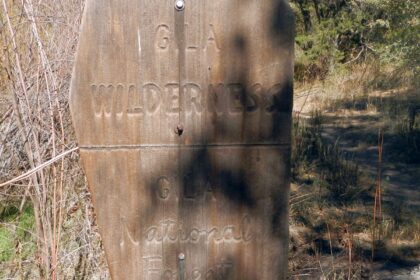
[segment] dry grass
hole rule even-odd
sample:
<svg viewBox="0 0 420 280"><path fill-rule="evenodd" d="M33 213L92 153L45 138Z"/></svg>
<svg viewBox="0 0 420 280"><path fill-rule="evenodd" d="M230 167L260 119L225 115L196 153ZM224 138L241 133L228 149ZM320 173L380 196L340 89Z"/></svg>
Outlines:
<svg viewBox="0 0 420 280"><path fill-rule="evenodd" d="M299 86L295 103L295 114L293 164L294 183L291 194L291 254L289 263L292 279L367 279L373 277L384 278L384 272L396 269L409 269L420 264L419 205L414 197L418 197L418 177L420 150L420 123L416 121L414 129L409 130L409 107L420 103L419 91L408 87L412 82L400 77L393 77L393 72L385 68L385 73L374 64L355 65L353 69L331 75L322 81ZM382 79L388 79L385 89Z"/></svg>
<svg viewBox="0 0 420 280"><path fill-rule="evenodd" d="M78 164L78 156L74 153L65 153L75 149L76 145L68 109L68 90L81 15L84 4L84 0L42 1L29 0L21 1L1 0L0 5L1 80L0 95L0 172L1 182L8 182L0 187L0 203L5 210L13 206L19 210L15 218L3 211L0 228L5 233L1 236L10 239L6 245L21 247L1 262L1 277L8 278L51 279L69 279L75 277L79 279L90 279L106 277L104 260L99 238L96 232L90 201L83 175ZM27 236L21 237L10 234L19 223L21 214L28 207L33 208L33 223L26 228ZM34 253L22 256L19 252L31 244L36 244ZM21 177L16 176L26 173Z"/></svg>

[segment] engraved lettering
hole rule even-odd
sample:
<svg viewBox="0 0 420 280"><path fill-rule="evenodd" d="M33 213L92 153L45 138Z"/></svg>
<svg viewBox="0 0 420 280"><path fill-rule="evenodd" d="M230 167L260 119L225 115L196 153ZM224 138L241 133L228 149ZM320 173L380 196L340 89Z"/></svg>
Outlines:
<svg viewBox="0 0 420 280"><path fill-rule="evenodd" d="M176 224L178 224L174 221L168 220L168 235L167 235L170 241L176 241L177 239L177 231ZM171 230L173 234L171 237L171 232Z"/></svg>
<svg viewBox="0 0 420 280"><path fill-rule="evenodd" d="M216 32L213 24L208 24L208 30L204 32L204 36L200 38L196 32L192 32L193 29L191 27L192 25L187 23L185 26L186 41L185 46L186 50L198 50L199 47L205 51L211 47L215 49L216 51L220 52L220 44L219 39ZM155 37L155 45L156 49L160 51L164 51L168 50L171 46L171 42L174 34L167 24L161 24L156 28Z"/></svg>
<svg viewBox="0 0 420 280"><path fill-rule="evenodd" d="M179 101L179 84L174 83L170 83L165 86L166 93L166 112L169 114L178 114L180 110Z"/></svg>
<svg viewBox="0 0 420 280"><path fill-rule="evenodd" d="M222 260L218 267L219 269L219 274L221 278L219 279L226 279L228 277L230 269L231 271L233 267L233 263L227 260Z"/></svg>
<svg viewBox="0 0 420 280"><path fill-rule="evenodd" d="M127 110L127 114L130 115L140 115L144 113L143 106L143 101L142 96L139 92L135 85L131 84L128 88L128 104L129 108Z"/></svg>
<svg viewBox="0 0 420 280"><path fill-rule="evenodd" d="M246 111L249 112L254 112L258 110L259 106L259 96L262 95L264 90L262 85L258 83L250 87L249 93L247 93L246 104L245 103Z"/></svg>
<svg viewBox="0 0 420 280"><path fill-rule="evenodd" d="M213 228L209 231L208 236L209 241L212 236L213 241L215 241L215 243L219 243L223 238L220 234L218 228ZM218 237L214 237L216 236L218 235Z"/></svg>
<svg viewBox="0 0 420 280"><path fill-rule="evenodd" d="M189 83L184 86L184 90L186 97L186 108L187 112L191 113L194 112L198 113L198 114L202 112L202 94L200 86L196 84L192 83Z"/></svg>
<svg viewBox="0 0 420 280"><path fill-rule="evenodd" d="M278 93L281 89L281 85L277 84L270 88L270 89L265 96L265 106L264 108L266 112L271 113L276 112L274 111L279 111L280 106L279 101L277 95Z"/></svg>
<svg viewBox="0 0 420 280"><path fill-rule="evenodd" d="M143 257L144 269L144 274L146 277L146 279L156 279L156 277L161 277L166 271L163 274L162 272L163 260L162 256L156 255L158 256L147 256Z"/></svg>
<svg viewBox="0 0 420 280"><path fill-rule="evenodd" d="M95 115L98 117L102 117L104 115L109 116L111 113L112 100L113 96L112 95L114 86L112 85L99 84L98 86L94 85L91 86L91 91L92 91Z"/></svg>
<svg viewBox="0 0 420 280"><path fill-rule="evenodd" d="M115 96L112 97L113 101L113 110L117 117L122 117L123 113L124 113L123 105L123 101L125 97L124 94L124 85L122 84L117 84L115 92Z"/></svg>
<svg viewBox="0 0 420 280"><path fill-rule="evenodd" d="M160 243L164 242L173 243L181 242L184 243L196 243L203 241L207 243L211 241L217 243L222 242L250 242L255 238L254 227L252 226L252 222L249 216L245 216L239 225L228 225L221 228L215 227L208 229L202 229L198 227L193 227L189 230L185 230L182 225L175 221L171 220L161 220L158 225L149 227L145 232L145 238L147 242Z"/></svg>
<svg viewBox="0 0 420 280"><path fill-rule="evenodd" d="M214 85L210 84L208 90L208 99L207 104L208 102L208 108L209 112L214 112L220 115L224 113L226 109L225 108L226 103L224 102L225 92L225 88L223 84Z"/></svg>
<svg viewBox="0 0 420 280"><path fill-rule="evenodd" d="M168 26L164 24L162 24L157 27L156 35L156 39L155 40L157 49L164 50L168 49L170 42L170 31Z"/></svg>
<svg viewBox="0 0 420 280"><path fill-rule="evenodd" d="M205 200L209 199L213 201L217 201L213 188L210 183L211 182L207 182L206 185L206 191L204 195L205 196L204 198Z"/></svg>
<svg viewBox="0 0 420 280"><path fill-rule="evenodd" d="M245 95L245 90L242 84L230 84L229 86L228 84L229 102L229 110L231 114L239 113L243 112L243 107Z"/></svg>
<svg viewBox="0 0 420 280"><path fill-rule="evenodd" d="M155 113L159 107L161 102L161 91L159 87L155 84L153 83L148 83L150 84L145 84L143 87L143 91L146 108L146 111L151 114Z"/></svg>
<svg viewBox="0 0 420 280"><path fill-rule="evenodd" d="M222 258L221 262L216 264L215 266L208 269L205 274L205 279L208 280L221 280L228 279L230 272L234 269L234 265L231 261L223 259Z"/></svg>
<svg viewBox="0 0 420 280"><path fill-rule="evenodd" d="M197 243L199 241L200 237L200 230L199 230L195 228L193 228L190 233L190 239L192 243Z"/></svg>
<svg viewBox="0 0 420 280"><path fill-rule="evenodd" d="M165 200L169 198L170 194L170 184L169 180L165 177L160 177L162 178L159 178L157 183L158 187L157 189L158 195L159 198Z"/></svg>
<svg viewBox="0 0 420 280"><path fill-rule="evenodd" d="M101 86L99 87L100 93L100 95L104 96L104 100L103 102L105 103L104 110L105 116L110 116L112 112L113 102L112 102L114 98L113 99L114 89L115 89L114 85L111 84L106 86Z"/></svg>
<svg viewBox="0 0 420 280"><path fill-rule="evenodd" d="M122 233L120 242L120 246L123 247L125 244L125 237L128 237L128 239L131 243L131 245L139 246L139 242L140 241L133 237L133 236L128 226L128 223L124 217L122 219L122 227L121 225Z"/></svg>
<svg viewBox="0 0 420 280"><path fill-rule="evenodd" d="M233 234L233 231L234 227L232 226L228 226L224 228L223 234L224 240L229 241L230 241L234 238ZM240 238L239 239L240 241Z"/></svg>
<svg viewBox="0 0 420 280"><path fill-rule="evenodd" d="M146 113L150 115L157 115L161 113L165 113L169 115L175 115L179 114L181 107L180 88L178 83L169 83L161 87L154 83L145 83L140 87L134 84L130 84L126 85L121 83L113 84L104 84L91 84L90 89L92 96L92 104L94 115L98 118L110 118L122 119L125 117L142 116ZM229 114L250 114L261 110L269 114L274 114L281 110L280 98L279 93L282 89L281 85L276 84L267 90L259 83L246 87L242 84L238 83L224 84L212 84L208 85L207 91L203 90L199 84L188 82L182 87L183 99L182 99L186 114L195 114L200 115L205 110L218 116Z"/></svg>
<svg viewBox="0 0 420 280"><path fill-rule="evenodd" d="M209 32L207 38L207 43L205 49L208 49L209 46L213 45L216 50L219 51L220 51L220 47L218 43L218 41L215 34L216 34L214 28L213 24L210 24L209 27Z"/></svg>
<svg viewBox="0 0 420 280"><path fill-rule="evenodd" d="M193 269L192 276L191 278L194 280L198 280L201 279L201 271L197 269L195 269L194 271Z"/></svg>
<svg viewBox="0 0 420 280"><path fill-rule="evenodd" d="M207 280L216 280L217 278L216 279L216 274L214 270L213 269L209 269L206 273L205 278Z"/></svg>
<svg viewBox="0 0 420 280"><path fill-rule="evenodd" d="M146 235L146 240L151 242L152 241L156 239L156 240L160 240L159 239L157 236L158 232L158 228L154 226L152 227L151 227L147 230Z"/></svg>
<svg viewBox="0 0 420 280"><path fill-rule="evenodd" d="M254 234L252 230L252 223L251 218L247 215L243 217L241 225L241 235L242 237L245 242L248 242L254 239Z"/></svg>
<svg viewBox="0 0 420 280"><path fill-rule="evenodd" d="M188 280L197 280L204 279L225 280L234 266L234 264L230 261L223 258L212 266L206 269L202 269L194 267L190 270L184 271L182 278ZM146 277L146 280L174 280L179 279L179 271L171 268L164 267L164 263L162 255L154 255L152 256L147 256L143 257L144 271L143 275Z"/></svg>

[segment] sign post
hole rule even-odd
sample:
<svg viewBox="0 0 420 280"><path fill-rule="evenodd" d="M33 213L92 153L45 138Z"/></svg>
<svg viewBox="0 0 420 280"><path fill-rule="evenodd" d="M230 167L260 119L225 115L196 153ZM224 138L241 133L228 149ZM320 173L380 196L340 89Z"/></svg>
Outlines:
<svg viewBox="0 0 420 280"><path fill-rule="evenodd" d="M262 280L285 279L287 271L288 231L288 201L293 69L294 18L286 0L113 0L99 1L87 0L71 87L70 105L84 169L88 180L112 278L125 280L134 279L215 279Z"/></svg>

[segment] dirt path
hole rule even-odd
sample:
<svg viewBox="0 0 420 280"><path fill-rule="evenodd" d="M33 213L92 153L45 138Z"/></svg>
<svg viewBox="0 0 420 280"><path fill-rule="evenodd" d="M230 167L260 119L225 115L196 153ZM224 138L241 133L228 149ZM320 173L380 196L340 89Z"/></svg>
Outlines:
<svg viewBox="0 0 420 280"><path fill-rule="evenodd" d="M420 116L417 116L417 130L411 133L397 126L406 124L408 112L407 107L413 104L420 104L420 92L383 92L383 94L374 93L358 100L337 102L338 104L324 108L321 112L323 131L323 136L332 143L337 143L342 151L346 152L350 160L356 161L362 171L371 177L376 178L378 170L378 140L379 132L383 131L384 139L381 168L382 172L382 185L384 193L384 200L390 203L394 207L405 208L398 210L420 217L420 131ZM309 118L314 110L323 107L318 98L319 92L315 91L308 99L303 92L295 99L294 112L300 111L300 117ZM394 115L390 116L390 109ZM400 106L396 110L394 106Z"/></svg>
<svg viewBox="0 0 420 280"><path fill-rule="evenodd" d="M345 154L347 159L357 164L360 170L374 182L378 173L379 141L380 130L384 135L382 159L381 163L384 219L395 222L407 223L420 220L420 116L417 116L417 123L413 131L408 131L408 108L414 104L420 105L420 92L411 90L375 92L365 96L348 100L324 100L321 89L313 89L306 91L297 91L294 104L295 116L302 118L310 118L314 110L320 111L322 126L322 137L328 139L329 143L337 145ZM374 272L371 279L420 279L420 266L415 266L408 269L399 267L392 263L385 263L373 268ZM416 253L420 250L416 248Z"/></svg>

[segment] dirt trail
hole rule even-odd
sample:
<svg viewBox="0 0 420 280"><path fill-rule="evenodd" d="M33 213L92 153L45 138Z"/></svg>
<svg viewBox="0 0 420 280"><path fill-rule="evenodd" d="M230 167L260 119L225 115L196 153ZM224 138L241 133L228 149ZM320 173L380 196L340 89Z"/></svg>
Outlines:
<svg viewBox="0 0 420 280"><path fill-rule="evenodd" d="M323 98L323 92L319 89L312 89L308 91L297 91L294 103L294 115L303 118L310 118L315 110L319 110L322 123L322 136L331 143L338 145L341 151L345 152L347 158L357 164L360 170L374 182L378 173L378 140L379 132L382 131L384 136L382 160L381 162L384 218L394 221L416 219L420 219L420 116L417 116L415 130L408 131L408 108L413 105L420 105L420 91L407 90L374 92L366 96L333 101ZM377 270L372 279L420 279L420 266L413 269L405 269L384 265L373 270Z"/></svg>
<svg viewBox="0 0 420 280"><path fill-rule="evenodd" d="M338 144L341 150L346 152L349 158L357 163L362 171L372 178L376 178L378 170L378 140L379 132L383 130L384 140L381 168L382 172L382 187L384 192L383 196L384 200L390 203L404 213L409 213L420 217L420 160L419 156L420 144L419 130L420 116L417 116L417 130L411 133L417 137L410 139L407 132L397 126L408 122L408 107L413 104L420 104L420 92L403 92L393 91L378 93L376 92L368 96L350 101L342 100L333 105L327 106L320 104L319 97L320 92L315 91L306 99L308 92L299 95L295 98L294 111L299 112L301 117L309 118L314 110L322 108L321 114L323 131L323 136L331 142Z"/></svg>

